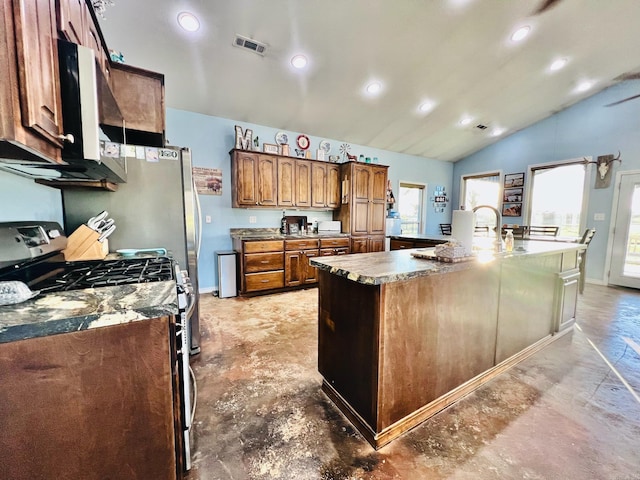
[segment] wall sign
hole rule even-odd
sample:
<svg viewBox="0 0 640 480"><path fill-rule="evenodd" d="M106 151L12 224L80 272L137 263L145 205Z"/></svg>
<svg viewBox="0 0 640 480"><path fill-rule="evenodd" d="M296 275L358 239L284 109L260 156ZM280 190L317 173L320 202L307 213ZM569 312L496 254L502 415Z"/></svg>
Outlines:
<svg viewBox="0 0 640 480"><path fill-rule="evenodd" d="M197 193L207 195L222 195L222 173L220 169L205 168L199 167L192 167L192 171Z"/></svg>

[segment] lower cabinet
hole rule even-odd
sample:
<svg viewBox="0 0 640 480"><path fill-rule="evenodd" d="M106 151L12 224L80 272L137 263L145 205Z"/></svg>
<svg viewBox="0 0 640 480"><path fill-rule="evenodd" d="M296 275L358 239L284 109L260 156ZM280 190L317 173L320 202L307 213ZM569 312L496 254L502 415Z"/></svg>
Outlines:
<svg viewBox="0 0 640 480"><path fill-rule="evenodd" d="M248 240L234 239L234 248L238 253L238 282L240 295L251 295L269 293L280 290L315 285L318 281L317 269L309 264L309 259L319 255L342 255L350 252L349 243L349 237L339 237L323 238L312 237L281 240Z"/></svg>
<svg viewBox="0 0 640 480"><path fill-rule="evenodd" d="M378 236L365 235L361 236L351 236L351 253L359 253L380 252L385 250L385 236Z"/></svg>
<svg viewBox="0 0 640 480"><path fill-rule="evenodd" d="M558 281L556 307L556 327L555 331L558 332L570 326L575 322L578 296L580 273L579 269L573 269L568 271L563 272L558 275Z"/></svg>
<svg viewBox="0 0 640 480"><path fill-rule="evenodd" d="M176 433L182 430L176 415L180 406L176 396L178 379L175 367L175 329L173 318L165 317L156 318L0 344L0 412L2 460L2 478L18 480L37 479L173 479L177 478L176 449Z"/></svg>
<svg viewBox="0 0 640 480"><path fill-rule="evenodd" d="M390 250L396 250L418 248L427 248L434 247L439 244L447 242L445 240L425 239L396 239L392 238L390 241Z"/></svg>

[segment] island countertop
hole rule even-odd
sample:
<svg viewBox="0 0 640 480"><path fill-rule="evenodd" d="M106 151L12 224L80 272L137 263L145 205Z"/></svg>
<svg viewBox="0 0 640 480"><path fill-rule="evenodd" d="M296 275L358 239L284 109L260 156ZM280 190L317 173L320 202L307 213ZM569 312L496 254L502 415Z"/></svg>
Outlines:
<svg viewBox="0 0 640 480"><path fill-rule="evenodd" d="M169 315L176 315L178 311L175 281L163 281L57 292L40 295L21 303L10 305L0 306L0 344L20 340L126 323Z"/></svg>
<svg viewBox="0 0 640 480"><path fill-rule="evenodd" d="M316 257L310 258L310 264L320 269L362 284L377 285L430 275L442 274L480 267L485 264L501 259L523 257L535 255L547 255L570 251L583 250L587 246L580 244L570 243L535 241L521 241L516 243L516 249L510 252L495 252L479 250L475 256L470 259L456 263L438 261L435 257L434 248L397 250L393 251L325 257ZM433 260L416 258L410 254L414 252L422 252L434 255Z"/></svg>

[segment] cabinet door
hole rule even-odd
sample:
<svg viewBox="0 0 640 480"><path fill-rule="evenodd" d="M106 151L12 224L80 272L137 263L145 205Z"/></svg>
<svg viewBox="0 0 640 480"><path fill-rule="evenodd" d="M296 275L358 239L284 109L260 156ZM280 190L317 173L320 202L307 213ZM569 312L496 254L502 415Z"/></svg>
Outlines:
<svg viewBox="0 0 640 480"><path fill-rule="evenodd" d="M296 160L292 158L279 157L277 163L278 163L277 174L277 202L279 207L291 207L295 206L296 179Z"/></svg>
<svg viewBox="0 0 640 480"><path fill-rule="evenodd" d="M372 183L371 188L371 195L370 199L374 202L379 202L386 203L387 177L387 169L383 167L371 167L371 179Z"/></svg>
<svg viewBox="0 0 640 480"><path fill-rule="evenodd" d="M304 270L304 284L310 284L317 283L318 279L317 268L310 265L308 260L311 258L319 255L319 250L308 250L304 252L303 266Z"/></svg>
<svg viewBox="0 0 640 480"><path fill-rule="evenodd" d="M351 239L351 253L368 253L368 237L364 236L352 236Z"/></svg>
<svg viewBox="0 0 640 480"><path fill-rule="evenodd" d="M354 201L371 201L371 171L369 166L365 165L354 165L353 174L353 197Z"/></svg>
<svg viewBox="0 0 640 480"><path fill-rule="evenodd" d="M301 160L295 160L296 169L295 180L296 180L295 193L295 206L300 207L311 207L312 199L311 166L311 161Z"/></svg>
<svg viewBox="0 0 640 480"><path fill-rule="evenodd" d="M385 212L386 207L385 203L377 202L369 202L369 228L368 233L373 234L384 235L386 227Z"/></svg>
<svg viewBox="0 0 640 480"><path fill-rule="evenodd" d="M289 287L301 285L303 283L304 269L303 265L304 259L303 251L289 251L285 253L285 286Z"/></svg>
<svg viewBox="0 0 640 480"><path fill-rule="evenodd" d="M75 44L85 45L86 41L85 28L85 0L57 0L57 17L58 29L67 40Z"/></svg>
<svg viewBox="0 0 640 480"><path fill-rule="evenodd" d="M370 205L369 201L354 201L351 206L352 210L351 221L352 221L351 230L351 234L363 235L369 233L369 217Z"/></svg>
<svg viewBox="0 0 640 480"><path fill-rule="evenodd" d="M556 313L557 317L556 327L556 331L560 331L575 323L576 315L579 282L580 274L579 270L576 269L571 271L560 274L559 280L557 309Z"/></svg>
<svg viewBox="0 0 640 480"><path fill-rule="evenodd" d="M258 204L261 206L277 206L277 157L263 155L259 156L258 169Z"/></svg>
<svg viewBox="0 0 640 480"><path fill-rule="evenodd" d="M338 208L340 205L341 192L340 169L338 165L327 165L327 207L332 208Z"/></svg>
<svg viewBox="0 0 640 480"><path fill-rule="evenodd" d="M327 206L327 194L326 190L327 180L327 172L326 165L317 162L313 162L311 167L312 201L312 207L323 208Z"/></svg>
<svg viewBox="0 0 640 480"><path fill-rule="evenodd" d="M61 102L59 88L59 79L55 4L54 0L40 0L36 1L13 1L19 80L19 94L23 125L37 133L55 146L62 147L59 136L62 132L62 123Z"/></svg>
<svg viewBox="0 0 640 480"><path fill-rule="evenodd" d="M368 248L368 252L381 252L385 250L385 237L383 236L375 236L369 238Z"/></svg>
<svg viewBox="0 0 640 480"><path fill-rule="evenodd" d="M243 206L258 206L257 183L257 179L256 174L257 170L258 158L257 154L241 152L234 152L233 157L233 164L232 183L236 183L232 187L234 202L234 207Z"/></svg>

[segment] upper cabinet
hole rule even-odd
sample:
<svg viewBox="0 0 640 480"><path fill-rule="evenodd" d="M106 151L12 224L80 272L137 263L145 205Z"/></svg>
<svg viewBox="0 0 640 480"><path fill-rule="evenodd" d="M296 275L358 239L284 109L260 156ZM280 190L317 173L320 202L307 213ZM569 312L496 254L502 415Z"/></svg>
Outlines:
<svg viewBox="0 0 640 480"><path fill-rule="evenodd" d="M101 32L90 0L4 0L0 5L0 71L4 74L0 85L0 160L63 164L62 149L65 136L62 108L58 48L58 38L90 48L94 51L97 69L101 124L106 125L105 132L113 141L124 141L123 124L127 127L126 136L127 142L153 146L165 146L164 75L125 65L111 63L107 46ZM106 108L101 104L106 97L112 99L119 108ZM121 138L113 137L109 130L111 125L111 132L118 132ZM117 110L123 114L113 114Z"/></svg>
<svg viewBox="0 0 640 480"><path fill-rule="evenodd" d="M0 21L3 27L0 31L0 69L3 73L3 79L0 83L0 155L4 158L23 158L28 160L61 163L61 152L62 116L58 78L55 0L19 1L3 1L0 7Z"/></svg>
<svg viewBox="0 0 640 480"><path fill-rule="evenodd" d="M269 207L308 209L334 209L339 207L340 199L340 166L321 161L283 157L271 154L239 150L231 150L232 172L232 207L254 208Z"/></svg>

